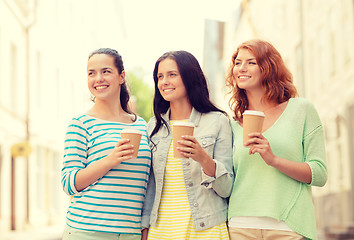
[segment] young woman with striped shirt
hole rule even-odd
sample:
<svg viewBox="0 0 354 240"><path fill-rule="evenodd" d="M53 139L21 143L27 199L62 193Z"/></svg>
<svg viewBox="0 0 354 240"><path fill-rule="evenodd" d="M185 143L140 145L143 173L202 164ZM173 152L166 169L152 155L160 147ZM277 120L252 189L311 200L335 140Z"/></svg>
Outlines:
<svg viewBox="0 0 354 240"><path fill-rule="evenodd" d="M89 57L87 68L89 90L94 97L94 105L86 113L78 115L72 119L67 130L65 141L64 160L62 171L62 185L65 192L73 197L67 213L66 224L63 239L67 240L108 239L131 240L141 239L141 212L145 196L151 161L151 152L149 147L145 121L131 112L128 107L129 95L125 81L125 75L122 58L117 51L107 48L95 50ZM121 131L127 128L138 130L142 135L137 158L132 158L133 148L128 139L121 139Z"/></svg>

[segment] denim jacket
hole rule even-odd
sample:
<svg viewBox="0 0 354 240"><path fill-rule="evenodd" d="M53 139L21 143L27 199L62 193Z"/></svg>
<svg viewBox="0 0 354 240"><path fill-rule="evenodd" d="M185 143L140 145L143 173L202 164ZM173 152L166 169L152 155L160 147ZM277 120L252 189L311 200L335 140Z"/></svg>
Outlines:
<svg viewBox="0 0 354 240"><path fill-rule="evenodd" d="M209 177L203 172L200 164L192 159L181 159L185 185L195 228L197 231L206 229L225 222L227 218L227 211L228 207L227 200L231 193L234 177L232 162L232 134L229 118L220 112L211 112L203 114L193 109L189 121L195 123L194 136L206 152L212 157L216 164L216 172L215 177ZM152 150L153 161L142 216L142 228L148 228L149 224L155 227L162 191L165 167L168 152L172 137L165 125L163 125L150 141L151 146L153 146L152 142L156 145ZM150 135L155 126L156 120L154 117L148 122L148 135ZM168 123L170 110L161 117Z"/></svg>

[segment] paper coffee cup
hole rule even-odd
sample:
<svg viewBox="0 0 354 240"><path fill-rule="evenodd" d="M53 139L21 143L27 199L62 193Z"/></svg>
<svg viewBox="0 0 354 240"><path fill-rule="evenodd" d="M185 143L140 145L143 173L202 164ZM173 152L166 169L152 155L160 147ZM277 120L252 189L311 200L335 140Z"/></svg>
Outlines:
<svg viewBox="0 0 354 240"><path fill-rule="evenodd" d="M133 158L137 158L138 153L140 144L140 142L142 134L141 132L135 129L125 129L121 131L121 139L128 139L131 141L127 144L131 144L134 146L133 151L134 149Z"/></svg>
<svg viewBox="0 0 354 240"><path fill-rule="evenodd" d="M263 112L250 110L246 110L243 114L243 144L244 144L250 139L248 135L248 134L252 133L257 132L261 133L265 116Z"/></svg>
<svg viewBox="0 0 354 240"><path fill-rule="evenodd" d="M194 128L194 124L191 122L180 121L176 121L172 126L173 130L173 139L174 153L174 157L177 158L187 158L181 154L179 150L177 150L177 147L183 147L182 145L177 142L177 141L182 140L182 136L188 135L192 135L193 137Z"/></svg>

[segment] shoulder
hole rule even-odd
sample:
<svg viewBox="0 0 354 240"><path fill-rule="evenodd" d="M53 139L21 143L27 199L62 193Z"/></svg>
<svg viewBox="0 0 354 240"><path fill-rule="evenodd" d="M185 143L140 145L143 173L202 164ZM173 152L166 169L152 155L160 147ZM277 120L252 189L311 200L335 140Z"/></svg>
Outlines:
<svg viewBox="0 0 354 240"><path fill-rule="evenodd" d="M209 119L214 119L220 121L222 122L220 123L228 122L230 121L229 117L225 114L221 112L217 111L212 111L204 114L202 114L202 118Z"/></svg>
<svg viewBox="0 0 354 240"><path fill-rule="evenodd" d="M95 119L92 117L88 115L84 114L78 114L74 116L73 116L71 120L70 121L70 125L76 124L74 125L79 125L83 126L89 123L94 121Z"/></svg>
<svg viewBox="0 0 354 240"><path fill-rule="evenodd" d="M297 121L304 121L306 128L314 129L322 125L321 120L317 111L313 103L309 100L305 98L292 98L291 100L294 107L292 110L295 115L296 113L296 117Z"/></svg>
<svg viewBox="0 0 354 240"><path fill-rule="evenodd" d="M147 125L147 129L149 136L153 130L155 126L157 121L155 116L151 117Z"/></svg>
<svg viewBox="0 0 354 240"><path fill-rule="evenodd" d="M142 124L147 125L146 121L144 121L146 120L141 117L137 115L136 116L136 121L135 122L139 124Z"/></svg>
<svg viewBox="0 0 354 240"><path fill-rule="evenodd" d="M82 136L88 136L89 134L89 130L93 123L94 118L84 114L80 114L73 117L72 118L69 122L67 129L67 133L75 133Z"/></svg>
<svg viewBox="0 0 354 240"><path fill-rule="evenodd" d="M314 108L314 106L311 101L305 98L301 97L297 97L295 98L291 98L289 101L296 106L310 108Z"/></svg>
<svg viewBox="0 0 354 240"><path fill-rule="evenodd" d="M201 117L200 121L198 125L204 127L216 129L222 129L229 128L231 129L229 117L223 113L218 111L213 111L211 112L202 114Z"/></svg>
<svg viewBox="0 0 354 240"><path fill-rule="evenodd" d="M302 111L304 115L305 116L313 116L311 115L317 116L318 114L316 109L313 103L309 100L305 98L297 97L299 98L292 98L288 101L292 102L290 103L299 115Z"/></svg>
<svg viewBox="0 0 354 240"><path fill-rule="evenodd" d="M157 121L155 116L154 116L152 117L151 117L148 123L148 125L153 124L157 123L155 122Z"/></svg>

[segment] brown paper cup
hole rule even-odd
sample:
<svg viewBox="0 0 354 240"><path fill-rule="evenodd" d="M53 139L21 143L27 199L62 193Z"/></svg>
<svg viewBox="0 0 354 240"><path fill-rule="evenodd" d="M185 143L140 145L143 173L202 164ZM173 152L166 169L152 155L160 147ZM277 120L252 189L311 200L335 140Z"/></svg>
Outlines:
<svg viewBox="0 0 354 240"><path fill-rule="evenodd" d="M249 133L258 132L262 132L263 123L264 119L265 116L263 112L258 111L246 110L243 114L243 144L244 144L250 139L248 136Z"/></svg>
<svg viewBox="0 0 354 240"><path fill-rule="evenodd" d="M177 158L184 158L186 157L182 155L178 149L177 151L177 147L181 147L183 146L176 142L182 140L182 136L187 135L192 135L193 137L194 128L194 124L191 122L177 121L172 125L173 131L173 139L174 153L174 157Z"/></svg>
<svg viewBox="0 0 354 240"><path fill-rule="evenodd" d="M130 140L129 144L131 144L134 146L133 151L134 149L133 158L137 158L138 153L140 144L141 137L142 135L140 131L133 129L125 129L121 131L121 138L124 139L128 139Z"/></svg>

